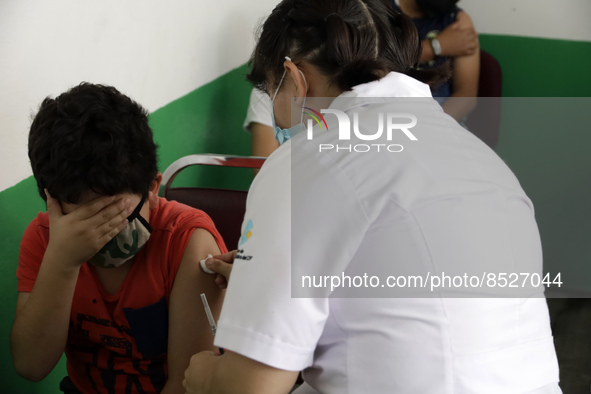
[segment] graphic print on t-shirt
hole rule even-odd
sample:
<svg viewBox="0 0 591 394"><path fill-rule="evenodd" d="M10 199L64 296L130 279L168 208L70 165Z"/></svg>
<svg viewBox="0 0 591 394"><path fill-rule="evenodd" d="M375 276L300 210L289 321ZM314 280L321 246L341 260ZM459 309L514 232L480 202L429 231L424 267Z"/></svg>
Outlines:
<svg viewBox="0 0 591 394"><path fill-rule="evenodd" d="M131 392L133 387L140 393L162 390L166 381L166 372L165 367L168 330L168 314L166 301L163 297L159 302L139 309L128 309L124 311L130 326L120 325L113 321L81 313L76 314L76 324L71 327L71 332L76 338L77 344L68 346L73 356L85 360L85 376L95 391L99 387L104 387L108 393L125 392ZM116 368L134 356L133 341L136 343L136 347L142 358L136 358L132 360L132 371ZM93 366L99 368L100 374L92 373ZM140 376L148 376L149 382L144 378Z"/></svg>

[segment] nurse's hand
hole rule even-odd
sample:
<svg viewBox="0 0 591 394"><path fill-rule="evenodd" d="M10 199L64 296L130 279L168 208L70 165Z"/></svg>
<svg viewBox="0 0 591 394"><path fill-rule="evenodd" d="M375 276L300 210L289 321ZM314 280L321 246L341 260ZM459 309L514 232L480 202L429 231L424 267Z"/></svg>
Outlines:
<svg viewBox="0 0 591 394"><path fill-rule="evenodd" d="M211 392L209 378L211 378L211 369L212 363L216 361L217 357L212 351L203 351L192 356L188 367L185 372L185 378L182 383L187 394L196 394L206 392ZM204 371L210 372L206 375Z"/></svg>
<svg viewBox="0 0 591 394"><path fill-rule="evenodd" d="M233 265L237 253L237 249L232 251L224 254L214 256L206 260L205 263L206 266L217 274L216 277L215 282L220 289L225 289L229 280Z"/></svg>

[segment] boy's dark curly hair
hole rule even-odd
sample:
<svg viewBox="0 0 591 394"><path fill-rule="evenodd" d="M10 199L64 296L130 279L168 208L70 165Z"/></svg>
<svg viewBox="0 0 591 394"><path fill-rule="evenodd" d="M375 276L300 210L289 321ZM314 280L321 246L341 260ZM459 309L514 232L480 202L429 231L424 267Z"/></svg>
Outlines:
<svg viewBox="0 0 591 394"><path fill-rule="evenodd" d="M157 174L157 147L153 140L152 131L148 124L148 113L144 108L113 87L86 83L82 83L53 99L48 97L42 103L32 123L29 135L29 157L41 197L45 200L45 187L53 198L69 203L78 203L84 192L91 191L101 195L113 195L125 192L140 194L146 193Z"/></svg>

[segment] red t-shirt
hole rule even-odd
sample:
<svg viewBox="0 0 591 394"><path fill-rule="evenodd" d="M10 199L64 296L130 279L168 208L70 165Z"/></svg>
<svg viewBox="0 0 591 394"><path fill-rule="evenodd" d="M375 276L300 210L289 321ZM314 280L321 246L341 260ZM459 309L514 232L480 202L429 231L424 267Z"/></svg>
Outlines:
<svg viewBox="0 0 591 394"><path fill-rule="evenodd" d="M135 257L135 261L117 293L112 295L105 291L97 276L93 267L85 263L81 267L73 299L66 350L68 374L75 386L84 393L152 393L161 391L167 379L168 304L177 271L192 232L196 228L203 228L213 235L222 253L228 252L223 241L210 218L204 212L161 197L158 206L150 211L150 225L154 228L148 241ZM27 228L22 239L17 272L18 292L31 292L49 240L49 223L47 213L39 213Z"/></svg>

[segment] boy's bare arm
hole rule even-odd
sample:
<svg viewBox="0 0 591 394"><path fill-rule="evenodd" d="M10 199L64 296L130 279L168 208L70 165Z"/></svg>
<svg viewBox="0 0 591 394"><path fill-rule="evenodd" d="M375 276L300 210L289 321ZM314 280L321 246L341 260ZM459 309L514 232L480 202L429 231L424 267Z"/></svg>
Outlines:
<svg viewBox="0 0 591 394"><path fill-rule="evenodd" d="M18 293L17 306L11 336L11 349L16 371L26 379L38 381L44 378L53 368L60 358L66 345L72 301L80 267L83 263L99 251L101 247L127 225L127 217L134 208L129 206L129 202L115 197L101 197L81 206L65 216L59 202L48 195L47 204L50 227L50 238L33 288L31 293Z"/></svg>
<svg viewBox="0 0 591 394"><path fill-rule="evenodd" d="M269 157L279 146L279 142L275 139L272 127L255 122L253 122L250 127L251 127L252 142L251 147L251 152L252 156ZM260 169L254 169L254 174L257 175Z"/></svg>
<svg viewBox="0 0 591 394"><path fill-rule="evenodd" d="M278 369L254 360L231 351L227 351L223 356L216 355L211 352L202 352L192 357L190 365L185 374L184 386L187 394L228 394L232 393L249 394L288 394L293 387L299 372Z"/></svg>
<svg viewBox="0 0 591 394"><path fill-rule="evenodd" d="M479 82L480 68L480 52L476 51L472 55L457 57L454 60L452 81L453 85L453 92L450 98L443 103L442 107L444 111L459 121L465 118L476 107ZM463 12L461 14L463 22L473 27L472 21L467 13Z"/></svg>
<svg viewBox="0 0 591 394"><path fill-rule="evenodd" d="M205 273L202 269L199 262L209 254L218 255L220 251L211 233L203 229L195 229L186 249L174 282L169 304L168 372L169 376L162 394L185 393L182 384L185 371L189 364L192 355L204 350L214 350L213 342L214 338L199 294L205 293L215 319L217 320L221 311L224 292L215 283L216 276Z"/></svg>

